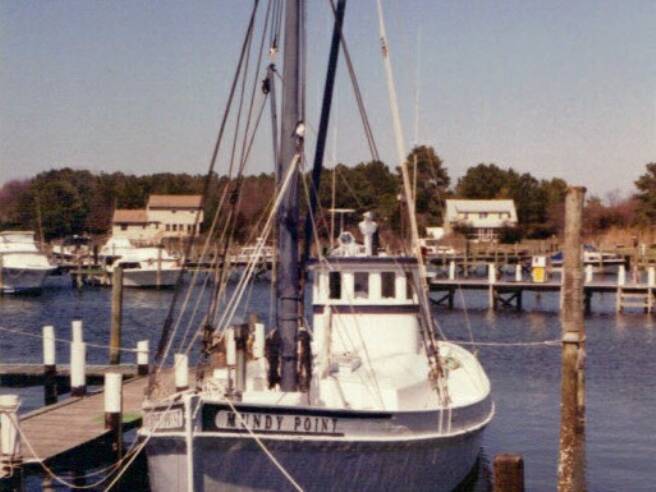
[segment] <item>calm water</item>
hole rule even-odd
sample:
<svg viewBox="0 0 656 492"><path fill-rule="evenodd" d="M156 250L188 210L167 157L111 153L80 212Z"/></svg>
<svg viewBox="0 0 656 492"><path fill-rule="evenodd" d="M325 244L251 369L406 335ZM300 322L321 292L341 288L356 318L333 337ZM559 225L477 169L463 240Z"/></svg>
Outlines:
<svg viewBox="0 0 656 492"><path fill-rule="evenodd" d="M614 295L593 298L593 315L586 317L587 343L587 470L588 488L593 491L656 490L656 469L653 465L653 453L656 449L656 364L652 363L655 356L656 321L650 316L639 313L614 314ZM554 490L559 429L560 351L558 347L481 347L478 354L491 379L497 415L486 431L479 478L468 490L489 490L488 462L499 452L515 452L524 455L527 489L537 491ZM42 296L0 298L0 326L39 334L43 324L55 324L58 337L70 338L70 321L77 317L84 320L86 342L108 343L110 290L88 288L79 293L71 289L66 278L52 278ZM450 339L468 340L470 327L475 340L525 342L557 339L560 332L557 295L545 294L539 299L533 294L525 294L523 313L487 310L487 295L465 292L464 297L468 315L464 316L462 296L457 294L457 308L453 312L439 307L436 312L442 328ZM172 292L127 290L124 303L124 345L134 347L137 340L148 338L155 347ZM41 362L41 340L0 332L0 362ZM2 392L19 392L24 400L22 411L39 407L42 397L41 388L0 388ZM253 307L266 319L268 299L268 283L255 284L250 297ZM134 465L132 481L125 485L124 490L138 490L147 487L137 478L145 476L145 465L142 459ZM91 362L107 362L107 350L90 348L88 356ZM40 477L30 477L27 489L40 490ZM67 345L58 345L58 359L68 361ZM132 354L126 354L123 361L133 361Z"/></svg>

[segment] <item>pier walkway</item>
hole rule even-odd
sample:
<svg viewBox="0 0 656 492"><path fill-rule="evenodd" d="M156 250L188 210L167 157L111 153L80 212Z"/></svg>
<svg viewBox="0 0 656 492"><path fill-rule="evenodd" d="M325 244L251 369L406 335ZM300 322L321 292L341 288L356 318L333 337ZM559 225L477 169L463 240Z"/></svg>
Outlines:
<svg viewBox="0 0 656 492"><path fill-rule="evenodd" d="M83 397L72 397L55 404L49 405L20 416L20 428L32 447L34 453L24 441L21 446L25 465L29 466L40 461L48 463L69 458L74 453L110 440L110 431L105 428L104 393L100 391ZM141 422L141 407L148 382L148 376L133 378L123 383L123 431L137 427Z"/></svg>

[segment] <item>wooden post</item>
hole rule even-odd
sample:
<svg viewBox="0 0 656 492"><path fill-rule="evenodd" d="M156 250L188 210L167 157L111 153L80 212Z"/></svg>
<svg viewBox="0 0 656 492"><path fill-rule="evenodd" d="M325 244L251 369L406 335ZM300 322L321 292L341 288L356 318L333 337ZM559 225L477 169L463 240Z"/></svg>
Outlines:
<svg viewBox="0 0 656 492"><path fill-rule="evenodd" d="M83 342L83 323L81 319L76 319L71 322L72 338L72 342Z"/></svg>
<svg viewBox="0 0 656 492"><path fill-rule="evenodd" d="M121 330L122 319L123 281L123 271L120 266L116 266L113 271L112 280L112 293L111 316L110 349L110 364L115 365L120 364Z"/></svg>
<svg viewBox="0 0 656 492"><path fill-rule="evenodd" d="M581 258L581 227L585 188L581 187L570 187L566 197L563 277L562 352L561 419L558 476L558 492L585 491L584 460L585 445L584 440L585 405L584 380L584 347L585 333L583 319L583 270Z"/></svg>
<svg viewBox="0 0 656 492"><path fill-rule="evenodd" d="M4 255L0 254L0 295L4 294L3 267L4 261L3 256Z"/></svg>
<svg viewBox="0 0 656 492"><path fill-rule="evenodd" d="M71 351L70 370L70 374L71 396L84 396L86 393L86 347L84 342L73 341L70 346Z"/></svg>
<svg viewBox="0 0 656 492"><path fill-rule="evenodd" d="M451 260L449 263L449 271L448 275L449 280L455 280L456 267L455 262L456 261Z"/></svg>
<svg viewBox="0 0 656 492"><path fill-rule="evenodd" d="M496 268L494 263L488 263L488 272L489 294L489 307L496 310L496 295L494 286L496 282Z"/></svg>
<svg viewBox="0 0 656 492"><path fill-rule="evenodd" d="M122 457L122 375L119 373L106 373L104 376L104 398L105 420L105 428L111 432L112 450L117 458Z"/></svg>
<svg viewBox="0 0 656 492"><path fill-rule="evenodd" d="M158 290L161 286L161 279L162 257L162 247L161 245L158 247L157 260L156 285Z"/></svg>
<svg viewBox="0 0 656 492"><path fill-rule="evenodd" d="M494 460L494 492L524 492L524 465L522 456L517 454L505 453L496 456Z"/></svg>
<svg viewBox="0 0 656 492"><path fill-rule="evenodd" d="M149 374L149 341L147 340L137 341L137 374L141 376Z"/></svg>
<svg viewBox="0 0 656 492"><path fill-rule="evenodd" d="M50 325L43 327L43 354L44 376L44 401L45 405L56 403L58 399L56 377L57 373L56 364L56 353L54 327Z"/></svg>
<svg viewBox="0 0 656 492"><path fill-rule="evenodd" d="M518 262L515 267L515 281L518 282L522 282L522 268L520 263Z"/></svg>
<svg viewBox="0 0 656 492"><path fill-rule="evenodd" d="M0 395L0 479L5 478L11 478L17 472L16 467L22 463L19 432L16 426L18 422L17 412L20 402L18 395L12 394ZM12 488L18 485L17 480L12 480L10 484Z"/></svg>

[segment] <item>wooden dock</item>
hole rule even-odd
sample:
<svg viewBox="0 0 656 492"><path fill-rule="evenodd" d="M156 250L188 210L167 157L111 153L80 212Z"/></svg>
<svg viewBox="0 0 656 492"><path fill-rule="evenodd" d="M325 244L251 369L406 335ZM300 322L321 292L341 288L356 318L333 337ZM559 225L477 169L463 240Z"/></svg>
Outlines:
<svg viewBox="0 0 656 492"><path fill-rule="evenodd" d="M105 428L104 409L104 395L102 391L87 396L70 398L56 404L47 406L20 416L20 425L22 431L33 448L34 454L24 441L21 446L25 466L37 465L40 460L48 464L72 458L75 452L75 460L81 459L78 452L85 450L90 451L89 458L97 452L107 453L107 446L111 440L110 431ZM123 431L138 427L141 422L141 406L148 381L148 377L138 377L123 383Z"/></svg>
<svg viewBox="0 0 656 492"><path fill-rule="evenodd" d="M0 363L0 385L17 387L43 384L45 379L43 364L25 363ZM106 365L86 365L86 374L87 382L92 385L102 384L105 372L117 372L121 374L126 378L131 378L137 375L138 370L136 364ZM58 384L65 384L69 382L70 374L70 366L67 364L59 364L57 367L57 374L56 379Z"/></svg>
<svg viewBox="0 0 656 492"><path fill-rule="evenodd" d="M433 303L439 305L447 304L449 308L453 308L455 292L459 290L475 290L487 292L489 300L489 307L496 309L500 307L513 307L518 310L523 308L522 296L524 292L533 292L537 293L550 292L561 292L562 286L560 281L535 282L529 281L499 280L491 283L487 278L458 278L454 279L432 279L429 283L431 293L437 294L437 298L432 298ZM616 309L619 313L628 307L641 308L646 312L652 312L656 303L654 297L656 293L656 285L651 285L644 283L628 283L622 284L610 281L593 281L584 284L584 299L586 312L592 312L592 294L605 294L610 293L616 295Z"/></svg>

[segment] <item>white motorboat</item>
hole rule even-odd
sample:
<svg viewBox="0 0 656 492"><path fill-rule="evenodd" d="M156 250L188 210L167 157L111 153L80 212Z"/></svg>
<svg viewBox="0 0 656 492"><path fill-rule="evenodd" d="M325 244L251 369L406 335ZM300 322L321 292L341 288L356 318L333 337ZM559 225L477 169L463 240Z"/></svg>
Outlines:
<svg viewBox="0 0 656 492"><path fill-rule="evenodd" d="M47 276L54 271L55 267L51 265L46 255L40 252L34 238L34 233L30 231L5 231L0 233L0 289L5 293L13 293L36 292L40 291Z"/></svg>
<svg viewBox="0 0 656 492"><path fill-rule="evenodd" d="M176 283L182 269L180 260L167 253L165 249L157 247L142 247L133 245L128 239L111 237L99 252L99 257L105 265L106 270L111 274L116 266L120 266L123 271L123 285L127 287L139 287L143 288L156 287L173 287Z"/></svg>
<svg viewBox="0 0 656 492"><path fill-rule="evenodd" d="M582 258L584 267L591 267L595 273L615 273L620 265L626 265L626 260L619 255L612 253L601 251L591 245L584 245L582 253ZM557 271L561 271L563 264L563 256L562 252L557 252L550 257L551 267Z"/></svg>
<svg viewBox="0 0 656 492"><path fill-rule="evenodd" d="M420 253L416 219L410 213L413 255L382 256L375 253L376 224L368 213L359 225L364 244L357 244L351 234L342 232L337 249L309 260L316 198L309 197L304 254L299 252L299 167L304 151L304 127L299 102L301 96L299 42L305 6L302 0L285 1L285 59L277 190L261 236L240 281L232 290L217 287L209 311L197 329L204 343L195 386L188 385L186 331L175 358L175 389L169 387L166 373L159 370L176 338L177 323L165 322L143 410L145 419L139 435L147 454L151 490L155 492L321 490L411 490L450 491L457 487L474 467L480 452L482 433L494 415L490 383L476 356L454 343L438 338L428 299L425 264ZM275 221L277 226L275 294L271 305L258 305L258 310L274 313L271 327L258 322L243 323L234 315L250 298L248 286ZM317 141L325 143L326 121L340 37L338 19L333 36L324 103ZM406 164L401 163L408 211L415 210ZM312 301L303 302L305 270L311 279ZM319 190L320 159L315 160L315 180L308 189ZM275 78L270 70L264 86L273 93ZM337 1L336 20L343 14L344 0ZM305 306L313 308L308 323Z"/></svg>

